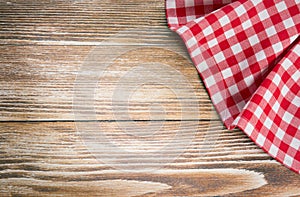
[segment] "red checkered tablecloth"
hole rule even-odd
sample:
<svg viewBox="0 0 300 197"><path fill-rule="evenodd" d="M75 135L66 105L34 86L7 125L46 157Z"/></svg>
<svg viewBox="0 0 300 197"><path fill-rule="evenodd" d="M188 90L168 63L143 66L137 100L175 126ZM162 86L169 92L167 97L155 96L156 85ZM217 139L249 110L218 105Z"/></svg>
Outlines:
<svg viewBox="0 0 300 197"><path fill-rule="evenodd" d="M260 147L276 159L295 172L300 173L300 46L300 0L240 0L236 1L230 0L166 0L166 14L169 27L178 33L184 41L191 57L207 89L215 107L227 128L239 127Z"/></svg>

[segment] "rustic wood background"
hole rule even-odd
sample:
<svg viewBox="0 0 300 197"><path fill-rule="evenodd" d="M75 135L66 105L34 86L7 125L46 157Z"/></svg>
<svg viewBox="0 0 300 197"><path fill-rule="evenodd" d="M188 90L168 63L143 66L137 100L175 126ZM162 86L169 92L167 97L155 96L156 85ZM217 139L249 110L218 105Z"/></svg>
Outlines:
<svg viewBox="0 0 300 197"><path fill-rule="evenodd" d="M212 105L192 63L183 57L186 52L185 46L178 37L167 28L164 12L164 2L160 0L127 0L86 0L46 1L42 0L16 1L4 1L0 0L0 87L0 196L228 196L300 196L300 177L278 163L261 150L238 129L230 131L223 127L216 114L212 112ZM124 135L123 126L129 126L153 139L145 142L156 147L167 142L180 129L195 135L182 154L173 156L175 160L151 171L147 167L156 165L156 158L150 153L132 155L128 158L111 150L112 157L121 158L120 162L126 170L101 161L88 151L76 129L77 124L83 124L87 127L95 122L99 123L103 131L112 136L114 140L123 143L141 140L136 136ZM140 45L141 49L133 50L109 62L110 66L95 91L95 120L74 118L73 104L75 79L82 66L91 60L87 58L95 47L111 37L118 38L112 44L106 43L107 47L123 47L124 43ZM144 62L158 62L172 67L185 77L194 89L194 95L187 94L182 98L178 98L174 91L185 91L186 85L166 69L159 66L151 72L142 72L122 82L122 86L130 90L136 87L135 78L157 74L165 77L174 84L168 88L160 84L145 84L133 92L127 103L129 109L120 107L113 111L112 96L120 78L131 69ZM182 117L182 111L193 111L195 103L199 104L199 114L186 114ZM131 166L131 159L144 160L137 168ZM114 50L103 50L104 57L112 55ZM157 103L166 111L162 114L162 108L148 107ZM92 88L91 84L85 84L87 89ZM186 108L182 110L182 102ZM172 52L179 51L182 55ZM184 128L178 127L184 123ZM125 112L128 116L122 117Z"/></svg>

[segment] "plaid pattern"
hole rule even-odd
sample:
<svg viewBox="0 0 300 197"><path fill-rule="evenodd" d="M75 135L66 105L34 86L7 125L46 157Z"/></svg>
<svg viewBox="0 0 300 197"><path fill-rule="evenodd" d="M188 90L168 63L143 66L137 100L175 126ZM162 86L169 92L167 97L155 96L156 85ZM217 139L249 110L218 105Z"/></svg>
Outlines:
<svg viewBox="0 0 300 197"><path fill-rule="evenodd" d="M299 157L300 131L299 124L299 107L300 103L297 83L297 76L299 79L299 47L297 43L300 32L300 0L293 1L287 0L240 0L236 1L208 0L190 1L166 0L166 10L169 27L178 33L184 40L193 61L204 82L217 111L227 128L233 128L237 126L244 130L257 144L275 158L293 170L299 173ZM280 110L271 112L272 105L269 97ZM293 76L294 84L283 79L289 75ZM277 90L272 86L263 87L265 83L276 84ZM276 139L276 133L280 130L285 134L279 133L280 137ZM287 62L293 62L291 68L287 67ZM292 93L282 93L282 88ZM192 7L196 5L201 8ZM208 14L205 13L216 10Z"/></svg>
<svg viewBox="0 0 300 197"><path fill-rule="evenodd" d="M173 0L171 1L166 1L166 12L168 23L170 29L174 30L183 25L191 21L211 12L222 7L227 4L234 1L235 0Z"/></svg>
<svg viewBox="0 0 300 197"><path fill-rule="evenodd" d="M280 61L266 78L250 100L238 119L236 119L237 125L254 141L267 152L288 167L299 173L300 173L300 134L299 130L300 120L300 42L298 42L294 48Z"/></svg>

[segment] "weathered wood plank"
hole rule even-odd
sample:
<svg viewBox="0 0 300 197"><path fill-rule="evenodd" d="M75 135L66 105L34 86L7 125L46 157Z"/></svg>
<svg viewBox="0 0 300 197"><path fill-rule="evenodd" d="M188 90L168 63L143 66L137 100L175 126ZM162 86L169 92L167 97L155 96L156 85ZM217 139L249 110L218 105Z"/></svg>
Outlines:
<svg viewBox="0 0 300 197"><path fill-rule="evenodd" d="M49 45L54 44L63 44L58 41L65 41L70 44L86 44L99 42L108 37L126 29L141 29L141 35L146 34L149 27L157 27L162 28L166 31L158 32L149 37L158 42L176 42L173 37L169 37L166 22L164 10L164 2L160 0L150 1L114 1L106 0L102 1L94 1L89 3L78 1L68 1L64 2L52 1L9 1L0 1L0 44L45 44Z"/></svg>
<svg viewBox="0 0 300 197"><path fill-rule="evenodd" d="M123 159L129 160L140 156L145 159L148 154L150 161L153 155L151 151L151 145L155 145L155 148L162 148L169 143L174 143L174 148L182 145L179 143L186 143L183 147L185 150L180 158L174 155L177 159L177 165L185 165L185 161L193 161L200 164L224 162L241 161L249 161L250 157L259 160L269 160L271 159L252 143L241 131L237 130L229 131L223 128L220 122L214 121L203 121L199 122L195 121L153 121L127 122L123 123L117 122L106 121L102 122L97 122L97 126L94 131L87 130L95 124L90 122L70 123L66 122L58 123L47 122L25 123L1 123L1 138L3 155L2 159L21 159L20 155L16 157L18 153L26 155L29 153L37 156L36 158L56 160L65 157L69 159L77 159L78 154L81 154L80 158L90 158L89 153L83 142L79 139L84 139L85 135L93 135L93 132L100 132L104 134L108 141L120 147L136 150L143 148L143 154L133 153L127 155L131 157L119 157L121 163ZM191 136L191 140L183 139L173 142L172 141L181 131L186 133L185 139ZM124 146L131 141L135 141L135 146ZM106 153L113 153L113 150L100 150L109 152ZM83 124L86 130L82 131L80 129ZM176 152L169 150L169 154L175 154ZM120 154L126 154L126 152L120 152ZM76 134L75 125L77 126L77 132ZM142 143L140 148L138 142ZM151 126L149 130L149 123Z"/></svg>
<svg viewBox="0 0 300 197"><path fill-rule="evenodd" d="M176 53L183 46L179 44L173 47L174 52L168 49L165 45L160 48L148 46L140 47L109 60L111 51L104 48L98 48L98 52L93 52L93 47L85 46L0 46L0 53L1 60L0 67L0 79L1 84L0 101L0 120L4 121L11 120L74 120L73 109L73 104L85 106L87 97L94 99L95 112L98 120L112 120L116 118L125 119L120 116L129 112L131 119L147 120L152 119L172 119L176 120L187 119L219 119L212 111L212 105L195 68L189 60ZM78 88L90 90L90 95L80 95ZM98 76L105 62L108 66L104 74ZM126 99L119 96L120 91L127 94ZM93 53L99 54L99 58L95 60L92 59ZM95 70L86 76L82 73ZM121 50L117 46L115 50ZM105 60L100 59L105 56Z"/></svg>
<svg viewBox="0 0 300 197"><path fill-rule="evenodd" d="M180 195L191 196L224 195L230 193L237 196L244 195L260 195L269 196L276 192L280 195L299 195L300 191L298 187L300 180L299 176L272 160L255 145L239 130L227 131L216 122L207 122L201 121L197 132L192 142L186 145L185 151L172 162L150 171L147 170L149 166L154 165L157 160L152 158L155 153L134 154L125 157L126 163L121 159L124 152L120 151L118 155L114 156L120 164L130 166L130 159L138 160L141 155L144 159L138 168L128 168L118 167L114 164L106 163L105 160L97 159L87 150L75 128L75 123L45 123L0 123L0 131L1 135L0 142L1 157L0 162L0 194L5 195L73 195L82 196L87 194L105 196L111 195L116 196L131 196L142 195L157 196L161 195L168 196ZM172 137L180 121L167 122L160 132L156 131L152 138L157 138L157 142L162 143L169 140L166 136ZM122 142L124 132L116 122L99 122L107 136L114 134L112 140ZM217 139L212 147L209 143L210 139ZM141 133L150 134L140 126ZM160 128L159 123L155 122L154 128ZM133 136L133 140L140 140L139 136ZM191 128L197 122L189 122ZM207 127L212 129L207 131ZM112 154L116 154L112 149ZM148 138L147 142L152 141ZM209 150L206 149L209 144Z"/></svg>

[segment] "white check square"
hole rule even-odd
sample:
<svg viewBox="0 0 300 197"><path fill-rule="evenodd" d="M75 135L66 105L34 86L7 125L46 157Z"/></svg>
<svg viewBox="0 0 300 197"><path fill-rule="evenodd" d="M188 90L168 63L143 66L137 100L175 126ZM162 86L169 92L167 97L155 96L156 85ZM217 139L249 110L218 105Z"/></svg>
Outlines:
<svg viewBox="0 0 300 197"><path fill-rule="evenodd" d="M249 122L245 128L245 131L247 135L251 136L252 133L254 129L254 126L251 124Z"/></svg>
<svg viewBox="0 0 300 197"><path fill-rule="evenodd" d="M270 37L277 34L277 32L274 26L272 26L270 27L265 30L268 36L269 37Z"/></svg>
<svg viewBox="0 0 300 197"><path fill-rule="evenodd" d="M167 2L167 6L165 6L169 9L170 8L176 8L176 1L165 1Z"/></svg>
<svg viewBox="0 0 300 197"><path fill-rule="evenodd" d="M230 95L234 95L239 92L239 90L237 86L238 85L233 84L235 85L233 85L229 87L229 92L232 94Z"/></svg>
<svg viewBox="0 0 300 197"><path fill-rule="evenodd" d="M282 1L280 2L275 5L279 13L280 12L281 12L287 9L286 5L284 1Z"/></svg>
<svg viewBox="0 0 300 197"><path fill-rule="evenodd" d="M278 128L278 130L275 135L278 139L282 140L285 134L285 133L282 129Z"/></svg>
<svg viewBox="0 0 300 197"><path fill-rule="evenodd" d="M223 26L227 25L230 21L227 15L224 15L223 17L219 19L220 24Z"/></svg>
<svg viewBox="0 0 300 197"><path fill-rule="evenodd" d="M197 40L193 37L189 39L186 43L189 48L193 46L197 43Z"/></svg>
<svg viewBox="0 0 300 197"><path fill-rule="evenodd" d="M178 24L178 18L176 17L168 17L169 22L168 20L168 22L171 24Z"/></svg>
<svg viewBox="0 0 300 197"><path fill-rule="evenodd" d="M285 85L284 84L281 90L282 97L283 96L284 96L284 98L289 91L290 91L288 87Z"/></svg>
<svg viewBox="0 0 300 197"><path fill-rule="evenodd" d="M264 10L260 12L259 11L258 15L261 20L262 21L271 17L269 15L267 11L268 10Z"/></svg>
<svg viewBox="0 0 300 197"><path fill-rule="evenodd" d="M235 9L236 14L239 16L239 17L247 12L243 5L241 5Z"/></svg>
<svg viewBox="0 0 300 197"><path fill-rule="evenodd" d="M285 20L284 19L283 23L286 29L287 29L294 26L295 25L292 19L293 18L289 18Z"/></svg>
<svg viewBox="0 0 300 197"><path fill-rule="evenodd" d="M294 137L291 142L290 145L292 147L297 150L299 150L300 144L300 140L295 137Z"/></svg>
<svg viewBox="0 0 300 197"><path fill-rule="evenodd" d="M247 68L248 68L249 65L247 59L244 60L238 63L240 70L242 71Z"/></svg>
<svg viewBox="0 0 300 197"><path fill-rule="evenodd" d="M233 74L231 70L231 68L227 68L227 69L221 71L222 74L224 79L228 78L232 76L233 76Z"/></svg>
<svg viewBox="0 0 300 197"><path fill-rule="evenodd" d="M257 107L257 108L254 113L257 118L260 118L263 112L262 108L258 106Z"/></svg>
<svg viewBox="0 0 300 197"><path fill-rule="evenodd" d="M272 120L268 117L266 117L266 120L264 122L264 126L270 130L273 124Z"/></svg>
<svg viewBox="0 0 300 197"><path fill-rule="evenodd" d="M185 7L193 7L194 5L194 0L190 0L188 1L184 1L185 5Z"/></svg>
<svg viewBox="0 0 300 197"><path fill-rule="evenodd" d="M258 145L263 146L265 142L266 138L265 136L260 133L259 133L257 137L256 141Z"/></svg>
<svg viewBox="0 0 300 197"><path fill-rule="evenodd" d="M245 30L252 26L252 24L250 20L248 20L242 23L243 30Z"/></svg>
<svg viewBox="0 0 300 197"><path fill-rule="evenodd" d="M266 91L263 97L266 102L269 102L273 95L272 94L269 90L266 90Z"/></svg>
<svg viewBox="0 0 300 197"><path fill-rule="evenodd" d="M234 55L235 53L235 55L241 52L242 52L242 48L240 44L238 43L234 45L231 47L231 48L233 52Z"/></svg>
<svg viewBox="0 0 300 197"><path fill-rule="evenodd" d="M284 113L282 120L283 119L286 123L290 124L294 116L295 115L293 115L287 111Z"/></svg>
<svg viewBox="0 0 300 197"><path fill-rule="evenodd" d="M205 79L205 80L207 87L210 87L216 84L216 82L214 78L214 76L211 76Z"/></svg>
<svg viewBox="0 0 300 197"><path fill-rule="evenodd" d="M219 63L225 60L225 57L222 51L217 54L215 55L214 56L216 62Z"/></svg>
<svg viewBox="0 0 300 197"><path fill-rule="evenodd" d="M229 30L224 33L224 34L227 39L228 39L234 36L235 34L234 30L232 29Z"/></svg>
<svg viewBox="0 0 300 197"><path fill-rule="evenodd" d="M211 26L209 26L203 30L204 37L205 36L207 36L213 33L213 30Z"/></svg>
<svg viewBox="0 0 300 197"><path fill-rule="evenodd" d="M218 44L218 42L216 38L213 39L208 42L209 47L211 48Z"/></svg>
<svg viewBox="0 0 300 197"><path fill-rule="evenodd" d="M278 53L282 51L283 50L283 46L282 46L281 42L279 42L273 45L272 46L274 53Z"/></svg>
<svg viewBox="0 0 300 197"><path fill-rule="evenodd" d="M253 75L250 75L244 79L244 81L247 85L248 88L250 86L254 83L254 79Z"/></svg>
<svg viewBox="0 0 300 197"><path fill-rule="evenodd" d="M216 104L220 103L223 99L222 94L219 92L215 94L212 96L212 98L215 103Z"/></svg>
<svg viewBox="0 0 300 197"><path fill-rule="evenodd" d="M263 60L267 57L266 56L263 50L261 51L259 51L259 52L255 54L256 60L259 61Z"/></svg>
<svg viewBox="0 0 300 197"><path fill-rule="evenodd" d="M249 41L252 46L253 46L260 42L260 41L257 35L256 34L248 38Z"/></svg>
<svg viewBox="0 0 300 197"><path fill-rule="evenodd" d="M278 147L273 144L272 144L269 150L269 152L273 157L277 156L279 149Z"/></svg>
<svg viewBox="0 0 300 197"><path fill-rule="evenodd" d="M293 158L287 154L286 153L283 163L288 166L291 166L293 162Z"/></svg>
<svg viewBox="0 0 300 197"><path fill-rule="evenodd" d="M273 106L272 105L272 110L276 113L277 113L280 107L280 105L277 100Z"/></svg>

